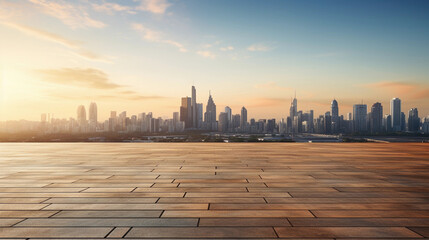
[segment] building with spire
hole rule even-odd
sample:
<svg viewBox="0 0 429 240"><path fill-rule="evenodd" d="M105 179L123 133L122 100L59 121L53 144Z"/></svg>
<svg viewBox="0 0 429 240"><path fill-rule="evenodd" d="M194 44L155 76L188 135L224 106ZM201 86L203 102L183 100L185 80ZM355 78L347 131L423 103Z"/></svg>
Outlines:
<svg viewBox="0 0 429 240"><path fill-rule="evenodd" d="M209 91L209 98L206 107L206 111L204 115L204 121L205 129L208 130L213 131L217 131L216 112L216 106L212 97L211 93Z"/></svg>

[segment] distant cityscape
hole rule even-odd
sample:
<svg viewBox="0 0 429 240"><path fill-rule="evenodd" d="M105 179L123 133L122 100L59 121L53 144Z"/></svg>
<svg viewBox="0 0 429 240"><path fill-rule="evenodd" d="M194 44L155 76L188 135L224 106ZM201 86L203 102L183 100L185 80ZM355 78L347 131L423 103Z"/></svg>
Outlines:
<svg viewBox="0 0 429 240"><path fill-rule="evenodd" d="M73 134L104 132L105 133L146 133L150 134L167 133L182 133L200 132L223 133L252 134L276 134L289 135L305 133L333 135L344 134L375 134L379 135L404 132L429 134L429 116L420 119L417 108L411 108L408 112L408 116L401 110L401 99L393 98L390 102L390 108L388 114L384 113L382 104L378 102L374 103L370 108L365 104L355 104L352 112L344 116L339 114L339 103L334 99L331 103L331 110L315 118L313 109L305 112L298 109L298 102L296 95L291 102L288 117L287 115L278 122L274 119L248 119L247 107L243 106L236 115L229 106L225 107L224 111L217 114L217 108L213 97L210 92L204 113L203 110L203 103L197 103L197 92L195 86L191 87L191 97L182 97L179 111L172 114L172 118L168 119L153 116L151 112L128 116L126 111L119 113L111 110L109 119L102 121L98 120L97 103L91 102L87 113L84 105L77 106L76 118L62 119L55 118L50 114L42 113L40 122L28 121L13 121L1 122L0 131L4 133L35 132L42 134L68 133Z"/></svg>

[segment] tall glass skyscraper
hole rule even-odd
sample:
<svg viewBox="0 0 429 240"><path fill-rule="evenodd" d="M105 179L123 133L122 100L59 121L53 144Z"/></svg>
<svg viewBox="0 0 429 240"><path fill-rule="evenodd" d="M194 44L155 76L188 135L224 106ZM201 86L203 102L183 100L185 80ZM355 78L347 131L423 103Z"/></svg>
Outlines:
<svg viewBox="0 0 429 240"><path fill-rule="evenodd" d="M365 104L355 104L353 107L353 127L355 132L357 132L362 133L367 131L367 105Z"/></svg>
<svg viewBox="0 0 429 240"><path fill-rule="evenodd" d="M392 131L398 132L396 131L401 131L401 100L398 98L394 98L391 100L390 107L390 112L392 124L391 123L392 129Z"/></svg>

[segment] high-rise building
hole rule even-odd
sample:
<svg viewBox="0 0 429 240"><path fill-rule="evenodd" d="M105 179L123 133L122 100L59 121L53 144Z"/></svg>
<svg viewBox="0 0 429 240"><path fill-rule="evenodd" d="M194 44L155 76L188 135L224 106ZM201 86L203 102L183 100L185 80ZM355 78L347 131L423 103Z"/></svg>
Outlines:
<svg viewBox="0 0 429 240"><path fill-rule="evenodd" d="M192 122L192 109L191 98L187 97L183 97L181 102L180 113L180 121L185 122L185 128L191 128L193 127Z"/></svg>
<svg viewBox="0 0 429 240"><path fill-rule="evenodd" d="M228 117L227 113L223 112L222 111L219 115L219 124L218 131L223 132L227 132L228 130Z"/></svg>
<svg viewBox="0 0 429 240"><path fill-rule="evenodd" d="M232 109L228 106L225 107L225 112L227 115L227 129L229 130L231 129L232 117Z"/></svg>
<svg viewBox="0 0 429 240"><path fill-rule="evenodd" d="M202 128L203 120L203 104L201 103L197 103L197 128L200 129Z"/></svg>
<svg viewBox="0 0 429 240"><path fill-rule="evenodd" d="M208 102L206 106L206 111L204 115L205 127L208 130L215 131L217 130L216 113L216 106L210 93L209 92L209 97Z"/></svg>
<svg viewBox="0 0 429 240"><path fill-rule="evenodd" d="M231 125L230 130L232 130L233 132L237 132L236 131L240 126L241 118L240 114L234 114L232 117Z"/></svg>
<svg viewBox="0 0 429 240"><path fill-rule="evenodd" d="M334 99L331 104L331 110L332 130L333 133L338 133L340 127L339 116L339 111L338 102Z"/></svg>
<svg viewBox="0 0 429 240"><path fill-rule="evenodd" d="M367 105L365 104L355 104L353 107L353 125L354 131L359 133L363 133L367 131Z"/></svg>
<svg viewBox="0 0 429 240"><path fill-rule="evenodd" d="M241 110L241 114L240 125L241 131L244 132L246 128L247 122L247 109L243 106Z"/></svg>
<svg viewBox="0 0 429 240"><path fill-rule="evenodd" d="M193 128L197 128L198 127L197 116L197 111L196 94L196 90L195 86L192 86L192 98L191 102L192 112L192 118L191 123L192 121L192 126Z"/></svg>
<svg viewBox="0 0 429 240"><path fill-rule="evenodd" d="M394 98L391 100L390 107L390 113L392 121L392 130L395 132L401 131L401 100L398 98Z"/></svg>
<svg viewBox="0 0 429 240"><path fill-rule="evenodd" d="M90 128L94 131L97 125L98 121L97 104L95 102L91 102L89 108L89 120Z"/></svg>
<svg viewBox="0 0 429 240"><path fill-rule="evenodd" d="M297 114L297 104L296 93L295 91L295 96L293 100L291 101L290 114L291 119L293 119Z"/></svg>
<svg viewBox="0 0 429 240"><path fill-rule="evenodd" d="M329 111L325 113L324 117L324 121L325 127L324 125L325 134L332 134L332 117Z"/></svg>
<svg viewBox="0 0 429 240"><path fill-rule="evenodd" d="M383 121L383 125L384 131L388 133L392 132L392 125L391 125L392 123L391 116L390 114L386 114L384 117Z"/></svg>
<svg viewBox="0 0 429 240"><path fill-rule="evenodd" d="M429 116L428 116L424 118L422 124L422 129L423 133L428 134L429 132Z"/></svg>
<svg viewBox="0 0 429 240"><path fill-rule="evenodd" d="M412 108L409 110L408 123L408 131L413 132L418 132L420 129L420 119L418 115L418 109L416 108Z"/></svg>
<svg viewBox="0 0 429 240"><path fill-rule="evenodd" d="M179 127L180 117L179 112L173 112L172 127L172 132L178 132L180 127L180 125Z"/></svg>
<svg viewBox="0 0 429 240"><path fill-rule="evenodd" d="M371 133L378 133L382 132L383 128L383 108L381 104L382 103L377 102L372 105L371 110L369 122L369 125Z"/></svg>
<svg viewBox="0 0 429 240"><path fill-rule="evenodd" d="M83 105L79 105L81 106L78 106L77 111L77 121L80 126L85 126L87 122L86 117L86 111L84 106Z"/></svg>
<svg viewBox="0 0 429 240"><path fill-rule="evenodd" d="M399 131L406 131L406 117L404 112L401 112L401 130Z"/></svg>

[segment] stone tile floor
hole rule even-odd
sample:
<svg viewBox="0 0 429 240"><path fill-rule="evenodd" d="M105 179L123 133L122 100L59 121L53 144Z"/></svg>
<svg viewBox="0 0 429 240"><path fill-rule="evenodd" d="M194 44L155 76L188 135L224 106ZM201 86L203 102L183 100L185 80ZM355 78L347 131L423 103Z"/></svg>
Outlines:
<svg viewBox="0 0 429 240"><path fill-rule="evenodd" d="M217 239L257 238L262 239L416 239L429 238L429 144L337 143L327 144L271 143L246 143L242 144L208 143L133 144L129 143L68 143L28 144L6 143L0 145L0 239L55 239L59 238L74 239L134 238L165 239Z"/></svg>

